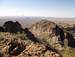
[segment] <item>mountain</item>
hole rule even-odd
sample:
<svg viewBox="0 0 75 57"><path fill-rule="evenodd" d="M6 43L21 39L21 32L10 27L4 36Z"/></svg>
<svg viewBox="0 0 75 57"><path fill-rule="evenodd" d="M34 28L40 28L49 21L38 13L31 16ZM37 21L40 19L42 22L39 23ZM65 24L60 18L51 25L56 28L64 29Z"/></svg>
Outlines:
<svg viewBox="0 0 75 57"><path fill-rule="evenodd" d="M62 50L63 49L62 46L64 38L65 37L63 29L59 27L56 23L46 20L42 20L32 25L30 29L33 34L37 37L43 40L44 40L49 43L49 44L59 50ZM55 47L55 46L56 46L57 47Z"/></svg>
<svg viewBox="0 0 75 57"><path fill-rule="evenodd" d="M58 25L58 24L51 21L50 20L41 20L42 21L37 22L30 27L30 30L35 35L35 37L37 37L39 39L42 40L43 43L48 46L52 46L52 48L53 48L59 51L61 54L63 54L64 48L65 46L64 46L65 44L64 43L65 43L65 38L67 40L66 42L68 42L67 46L71 48L74 48L75 47L75 39L74 36L73 36L74 32L70 32L70 31L75 31L74 29L75 29L75 27L73 27L73 30L72 27L69 26L66 26L67 28L66 28L61 25L60 24ZM68 27L70 27L71 29L68 28ZM67 29L69 29L67 30ZM60 25L60 26L59 25ZM69 31L68 31L69 30Z"/></svg>
<svg viewBox="0 0 75 57"><path fill-rule="evenodd" d="M12 57L10 56L19 57L40 57L38 56L43 57L43 56L46 57L60 57L64 56L64 52L73 53L74 51L75 45L75 37L74 39L75 33L74 35L75 28L74 24L75 23L71 24L73 22L69 21L65 22L60 21L50 20L50 17L1 17L0 20L1 20L0 23L1 27L6 21L13 21L13 23L16 23L17 20L19 23L20 25L21 23L20 27L22 24L22 29L24 29L23 33L18 32L16 33L4 32L0 32L0 56L5 55L3 56L10 57L8 56ZM14 24L10 24L12 25L9 25L9 27L7 26L8 29L10 29L8 28ZM70 50L70 48L73 52L69 52ZM18 30L19 28L18 26L18 29L16 25L16 27ZM11 27L10 30L11 32ZM72 22L70 23L68 22Z"/></svg>
<svg viewBox="0 0 75 57"><path fill-rule="evenodd" d="M13 22L17 21L21 24L23 28L28 27L40 20L43 18L41 17L28 17L20 16L22 17L18 16L20 17L16 16L13 16L15 17L9 16L10 17L7 16L5 17L0 17L0 26L4 26L2 25L7 21L15 21Z"/></svg>
<svg viewBox="0 0 75 57"><path fill-rule="evenodd" d="M65 25L63 24L67 25L65 24L74 25L75 23L75 18L61 18L49 17L34 17L30 16L32 17L19 16L3 16L5 17L0 17L0 26L1 26L5 23L3 22L10 21L15 21L13 22L18 21L19 21L19 22L22 26L23 28L28 27L29 27L33 24L41 20L45 20L43 19L49 20L58 24L59 25L60 24L61 25Z"/></svg>

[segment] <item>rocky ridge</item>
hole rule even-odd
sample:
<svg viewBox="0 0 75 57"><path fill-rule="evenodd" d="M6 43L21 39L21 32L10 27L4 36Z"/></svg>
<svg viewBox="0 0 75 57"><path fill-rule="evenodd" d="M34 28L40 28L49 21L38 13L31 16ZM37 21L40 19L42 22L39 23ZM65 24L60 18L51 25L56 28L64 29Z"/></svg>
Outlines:
<svg viewBox="0 0 75 57"><path fill-rule="evenodd" d="M25 39L20 38L21 36L20 34L16 35L15 35L8 33L0 33L4 36L2 37L5 39L0 42L1 44L0 45L1 49L0 47L1 53L2 55L3 53L3 57L10 57L8 56L13 57L61 57L60 54L56 53L58 52L52 51L52 48L51 50L47 48L44 44L37 42L36 43L32 41L25 37L23 38ZM24 33L22 36L24 35L26 36Z"/></svg>

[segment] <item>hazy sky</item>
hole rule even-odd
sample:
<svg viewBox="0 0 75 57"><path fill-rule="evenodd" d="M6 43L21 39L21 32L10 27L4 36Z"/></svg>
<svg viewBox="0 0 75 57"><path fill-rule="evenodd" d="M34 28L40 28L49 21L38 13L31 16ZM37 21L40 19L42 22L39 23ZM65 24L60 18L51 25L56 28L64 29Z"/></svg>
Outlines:
<svg viewBox="0 0 75 57"><path fill-rule="evenodd" d="M75 17L75 0L0 0L0 16L42 16L55 17Z"/></svg>

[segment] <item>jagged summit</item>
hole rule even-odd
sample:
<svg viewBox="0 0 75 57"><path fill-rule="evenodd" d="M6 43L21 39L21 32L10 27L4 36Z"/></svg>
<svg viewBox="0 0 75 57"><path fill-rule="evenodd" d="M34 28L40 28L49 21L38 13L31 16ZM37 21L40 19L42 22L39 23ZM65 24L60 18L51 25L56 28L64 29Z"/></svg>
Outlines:
<svg viewBox="0 0 75 57"><path fill-rule="evenodd" d="M40 21L39 21L31 26L31 30L33 31L38 30L36 32L37 34L40 30L41 33L46 33L44 32L48 33L46 32L51 33L51 30L56 27L56 24L53 22L46 20L42 20Z"/></svg>

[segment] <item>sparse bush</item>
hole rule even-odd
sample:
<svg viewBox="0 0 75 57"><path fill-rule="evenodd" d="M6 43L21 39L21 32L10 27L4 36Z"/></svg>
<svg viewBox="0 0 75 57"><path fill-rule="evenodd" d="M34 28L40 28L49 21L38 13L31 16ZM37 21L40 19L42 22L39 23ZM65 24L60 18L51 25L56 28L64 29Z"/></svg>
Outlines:
<svg viewBox="0 0 75 57"><path fill-rule="evenodd" d="M0 44L3 39L4 41L4 38L1 34L0 37Z"/></svg>
<svg viewBox="0 0 75 57"><path fill-rule="evenodd" d="M21 39L24 40L28 39L27 38L25 33L23 33L17 32L16 36Z"/></svg>

